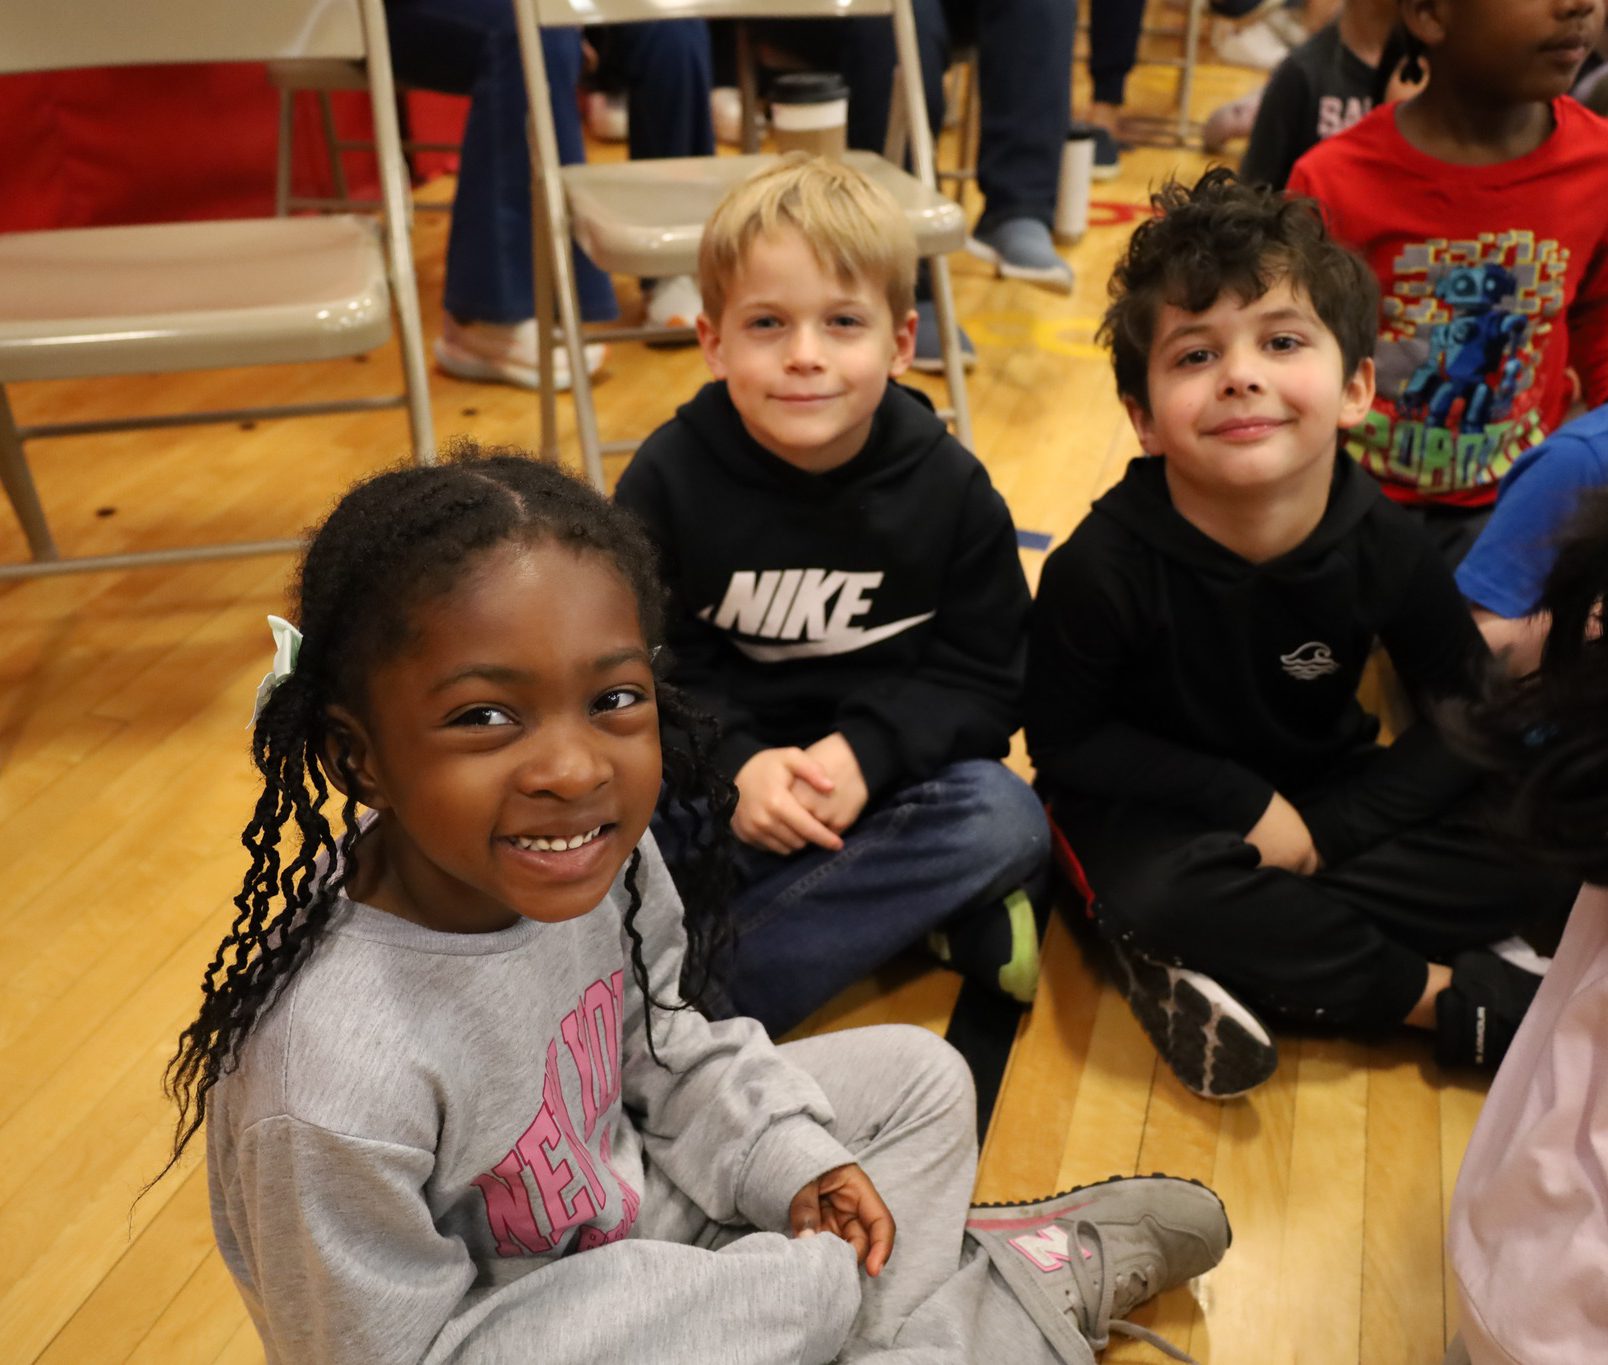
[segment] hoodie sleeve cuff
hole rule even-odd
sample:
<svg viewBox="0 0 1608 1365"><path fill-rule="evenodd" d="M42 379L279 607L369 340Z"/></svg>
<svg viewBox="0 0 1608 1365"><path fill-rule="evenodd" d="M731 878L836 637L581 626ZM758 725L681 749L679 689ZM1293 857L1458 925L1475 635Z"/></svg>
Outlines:
<svg viewBox="0 0 1608 1365"><path fill-rule="evenodd" d="M722 736L715 749L714 758L717 767L729 778L733 779L747 761L766 747L757 737L747 731L732 731Z"/></svg>
<svg viewBox="0 0 1608 1365"><path fill-rule="evenodd" d="M753 1147L743 1173L737 1201L738 1210L757 1230L790 1232L789 1211L792 1200L807 1183L830 1170L854 1161L853 1155L813 1118L800 1114L789 1117L769 1128Z"/></svg>
<svg viewBox="0 0 1608 1365"><path fill-rule="evenodd" d="M887 735L875 724L860 719L852 719L839 722L838 729L853 751L868 791L868 804L874 802L895 785L900 773L895 751Z"/></svg>
<svg viewBox="0 0 1608 1365"><path fill-rule="evenodd" d="M1232 830L1242 835L1249 833L1266 811L1277 790L1271 783L1242 769L1234 768L1201 789L1200 808L1209 813L1214 825Z"/></svg>

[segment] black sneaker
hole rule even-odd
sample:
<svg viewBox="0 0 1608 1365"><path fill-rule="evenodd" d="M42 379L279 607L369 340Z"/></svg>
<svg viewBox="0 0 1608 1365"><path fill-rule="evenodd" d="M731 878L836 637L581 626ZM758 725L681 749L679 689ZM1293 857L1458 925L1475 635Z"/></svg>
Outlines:
<svg viewBox="0 0 1608 1365"><path fill-rule="evenodd" d="M911 365L914 370L925 373L943 374L944 365L935 305L930 299L917 299L916 310L918 319L915 349ZM964 372L974 369L977 363L977 350L964 329L957 326L961 362Z"/></svg>
<svg viewBox="0 0 1608 1365"><path fill-rule="evenodd" d="M1040 947L1043 925L1024 889L1017 888L999 900L965 911L928 937L929 948L939 960L965 976L1024 1005L1032 1004L1040 974Z"/></svg>
<svg viewBox="0 0 1608 1365"><path fill-rule="evenodd" d="M1120 147L1116 138L1110 130L1096 125L1094 131L1091 179L1095 181L1108 181L1116 178L1120 169Z"/></svg>
<svg viewBox="0 0 1608 1365"><path fill-rule="evenodd" d="M1108 940L1107 945L1115 964L1117 983L1135 1016L1167 1064L1186 1088L1205 1098L1225 1100L1245 1093L1269 1078L1277 1067L1277 1051L1269 1032L1257 1016L1214 979L1183 967L1164 964Z"/></svg>
<svg viewBox="0 0 1608 1365"><path fill-rule="evenodd" d="M1478 949L1459 954L1452 961L1452 983L1436 999L1435 1059L1443 1066L1474 1066L1494 1071L1500 1064L1543 978L1512 964L1488 950Z"/></svg>

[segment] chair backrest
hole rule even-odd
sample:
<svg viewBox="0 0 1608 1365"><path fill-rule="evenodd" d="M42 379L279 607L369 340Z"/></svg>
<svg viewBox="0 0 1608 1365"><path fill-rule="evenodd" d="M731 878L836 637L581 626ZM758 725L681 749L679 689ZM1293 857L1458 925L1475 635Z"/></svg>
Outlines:
<svg viewBox="0 0 1608 1365"><path fill-rule="evenodd" d="M3 0L0 4L0 74L92 67L201 62L261 61L301 57L363 58L366 49L358 0Z"/></svg>
<svg viewBox="0 0 1608 1365"><path fill-rule="evenodd" d="M512 0L532 109L533 167L539 189L558 164L556 137L552 125L544 60L541 56L538 29L690 17L743 19L786 18L832 18L887 15L892 21L898 66L909 73L919 72L917 37L910 0ZM894 97L901 102L914 174L923 184L936 190L934 155L920 77L899 80Z"/></svg>
<svg viewBox="0 0 1608 1365"><path fill-rule="evenodd" d="M885 14L893 10L893 0L533 0L538 22L544 26L558 27L683 18L728 19L801 18L830 18Z"/></svg>

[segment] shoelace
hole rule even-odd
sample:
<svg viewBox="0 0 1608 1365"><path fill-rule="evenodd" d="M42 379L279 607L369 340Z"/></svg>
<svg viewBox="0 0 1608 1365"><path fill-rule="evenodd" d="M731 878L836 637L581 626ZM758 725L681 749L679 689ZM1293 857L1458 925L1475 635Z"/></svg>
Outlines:
<svg viewBox="0 0 1608 1365"><path fill-rule="evenodd" d="M1152 1330L1120 1319L1112 1320L1115 1279L1107 1273L1103 1236L1097 1224L1087 1220L1078 1220L1072 1227L1073 1254L1067 1263L1079 1297L1079 1325L1091 1349L1099 1353L1107 1347L1112 1332L1145 1342L1172 1359L1192 1365L1198 1365L1191 1356L1174 1346ZM1084 1247L1093 1254L1088 1260L1077 1252Z"/></svg>

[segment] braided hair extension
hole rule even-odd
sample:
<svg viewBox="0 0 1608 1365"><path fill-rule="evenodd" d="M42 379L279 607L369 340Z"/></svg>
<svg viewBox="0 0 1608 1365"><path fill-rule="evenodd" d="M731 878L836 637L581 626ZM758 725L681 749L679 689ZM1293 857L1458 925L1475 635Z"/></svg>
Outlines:
<svg viewBox="0 0 1608 1365"><path fill-rule="evenodd" d="M359 830L356 800L348 794L342 803L338 838L325 815L331 769L348 793L355 789L342 731L328 719L331 705L363 713L369 671L406 645L417 606L452 589L470 560L510 540L556 544L601 555L622 574L634 596L644 637L653 653L667 796L681 806L710 813L684 883L687 948L682 1000L667 1003L652 996L637 927L639 854L633 852L625 877L629 903L624 918L634 979L651 1008L682 1009L703 1005L731 940L726 894L730 879L729 818L736 792L712 764L713 724L662 678L664 595L656 577L654 549L636 519L558 467L513 450L486 449L464 440L436 467L399 467L360 482L344 496L312 538L293 594L302 641L295 669L270 695L253 729L252 757L265 785L241 838L251 862L233 902L237 914L203 975L201 1011L183 1032L165 1074L165 1089L178 1108L172 1153L152 1184L173 1167L205 1119L209 1092L233 1068L252 1029L317 945L339 900ZM295 829L294 852L281 848L289 825Z"/></svg>
<svg viewBox="0 0 1608 1365"><path fill-rule="evenodd" d="M1608 884L1608 639L1601 630L1604 605L1608 598L1608 489L1587 496L1562 538L1538 608L1552 618L1539 669L1526 677L1506 678L1494 667L1477 701L1444 707L1443 718L1449 738L1468 757L1513 780L1498 825L1530 850L1596 884Z"/></svg>

